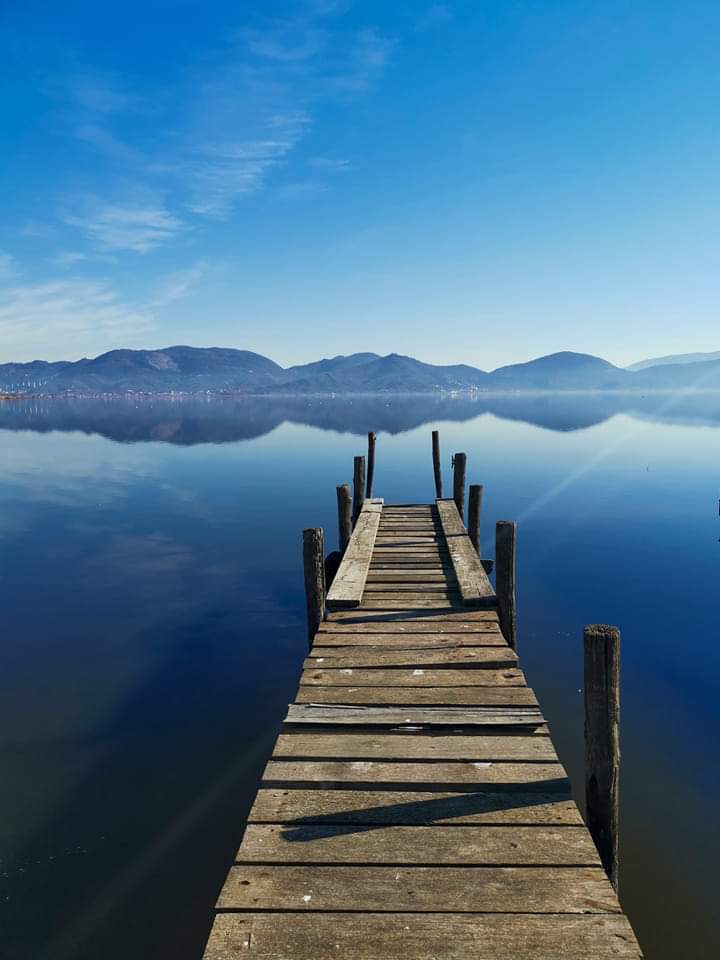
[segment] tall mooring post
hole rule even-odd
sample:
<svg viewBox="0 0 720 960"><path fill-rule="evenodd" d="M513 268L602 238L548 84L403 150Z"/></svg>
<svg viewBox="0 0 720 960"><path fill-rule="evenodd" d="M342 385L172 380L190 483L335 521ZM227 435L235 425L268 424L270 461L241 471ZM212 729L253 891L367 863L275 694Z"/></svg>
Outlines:
<svg viewBox="0 0 720 960"><path fill-rule="evenodd" d="M356 523L363 506L365 491L365 456L355 456L354 461L353 492L353 504L352 517L353 525Z"/></svg>
<svg viewBox="0 0 720 960"><path fill-rule="evenodd" d="M312 645L313 639L324 617L326 591L324 561L324 537L322 528L308 528L303 531L303 559L307 617L308 645Z"/></svg>
<svg viewBox="0 0 720 960"><path fill-rule="evenodd" d="M468 517L467 528L469 537L475 549L479 556L481 551L480 544L480 526L483 485L474 484L469 486L468 507Z"/></svg>
<svg viewBox="0 0 720 960"><path fill-rule="evenodd" d="M376 434L373 432L368 432L368 439L367 471L366 490L365 498L372 499L372 493L374 477L375 461L375 456Z"/></svg>
<svg viewBox="0 0 720 960"><path fill-rule="evenodd" d="M440 457L439 430L432 430L432 452L434 476L436 498L442 499L442 475Z"/></svg>
<svg viewBox="0 0 720 960"><path fill-rule="evenodd" d="M496 590L500 628L507 642L513 650L517 651L516 622L516 523L512 521L498 521L496 525Z"/></svg>
<svg viewBox="0 0 720 960"><path fill-rule="evenodd" d="M352 500L350 484L343 484L336 487L338 516L338 539L340 552L344 553L350 538L352 531Z"/></svg>
<svg viewBox="0 0 720 960"><path fill-rule="evenodd" d="M465 501L465 487L467 458L465 453L455 453L452 460L453 466L453 498L460 516L464 521L465 513L464 507Z"/></svg>
<svg viewBox="0 0 720 960"><path fill-rule="evenodd" d="M619 731L619 689L620 633L617 627L597 624L585 626L584 634L585 769L586 807L586 822L610 881L617 892L618 887L619 767L620 763Z"/></svg>

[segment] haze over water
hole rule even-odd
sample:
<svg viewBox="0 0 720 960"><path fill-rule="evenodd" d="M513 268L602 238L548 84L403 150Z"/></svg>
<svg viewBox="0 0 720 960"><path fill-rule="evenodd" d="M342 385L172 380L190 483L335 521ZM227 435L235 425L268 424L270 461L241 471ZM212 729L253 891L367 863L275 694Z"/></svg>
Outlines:
<svg viewBox="0 0 720 960"><path fill-rule="evenodd" d="M88 401L0 403L0 591L3 627L0 643L0 749L4 786L0 799L0 955L8 960L125 959L197 960L209 929L214 901L242 834L243 821L306 652L300 540L302 527L324 526L328 551L336 545L335 484L351 480L353 454L365 453L366 431L378 430L375 494L392 503L433 499L430 429L440 428L447 491L452 452L467 451L469 482L484 482L483 555L492 555L495 519L518 520L520 660L552 726L553 738L579 797L582 789L582 626L589 622L613 622L622 629L622 776L621 899L648 958L709 957L720 952L714 877L720 849L715 819L719 786L715 725L720 682L716 610L720 572L720 394L680 398L576 395L445 400L382 398L133 403Z"/></svg>

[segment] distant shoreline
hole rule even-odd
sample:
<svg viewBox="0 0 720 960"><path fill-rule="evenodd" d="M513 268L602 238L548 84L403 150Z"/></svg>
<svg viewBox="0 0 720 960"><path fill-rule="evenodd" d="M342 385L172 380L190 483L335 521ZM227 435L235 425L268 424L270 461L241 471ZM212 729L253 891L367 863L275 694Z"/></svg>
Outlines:
<svg viewBox="0 0 720 960"><path fill-rule="evenodd" d="M258 392L236 391L160 392L141 392L131 391L114 393L0 394L0 401L12 402L33 400L56 401L79 400L169 400L173 401L204 400L280 399L284 400L301 399L343 400L357 398L392 399L397 400L417 397L447 400L472 400L495 397L572 396L632 396L636 397L714 395L720 394L720 388L668 387L655 389L627 388L586 389L566 388L552 388L439 391L355 392L304 392L268 391Z"/></svg>

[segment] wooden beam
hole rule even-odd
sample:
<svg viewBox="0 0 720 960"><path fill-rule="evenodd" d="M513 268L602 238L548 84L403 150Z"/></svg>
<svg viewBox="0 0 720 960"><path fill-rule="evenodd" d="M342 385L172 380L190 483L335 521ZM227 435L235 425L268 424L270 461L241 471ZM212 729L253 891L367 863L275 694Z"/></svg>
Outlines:
<svg viewBox="0 0 720 960"><path fill-rule="evenodd" d="M336 487L338 515L338 533L339 549L341 553L345 552L348 543L352 532L352 500L350 484L343 484Z"/></svg>
<svg viewBox="0 0 720 960"><path fill-rule="evenodd" d="M368 432L368 439L367 472L366 491L365 495L367 499L372 498L372 493L374 477L375 459L376 433L372 432Z"/></svg>
<svg viewBox="0 0 720 960"><path fill-rule="evenodd" d="M353 490L353 523L356 523L360 515L365 497L365 456L355 456L354 461Z"/></svg>
<svg viewBox="0 0 720 960"><path fill-rule="evenodd" d="M380 513L370 501L367 509L361 510L341 563L326 600L326 604L329 610L358 607L362 599L380 518Z"/></svg>
<svg viewBox="0 0 720 960"><path fill-rule="evenodd" d="M604 625L589 625L584 632L585 773L587 825L613 887L618 890L618 865L619 783L620 748L619 743L619 679L620 633L616 627Z"/></svg>
<svg viewBox="0 0 720 960"><path fill-rule="evenodd" d="M436 498L442 498L442 476L440 456L439 431L435 429L432 433L432 452L435 488Z"/></svg>
<svg viewBox="0 0 720 960"><path fill-rule="evenodd" d="M498 521L496 525L496 583L499 621L502 632L511 648L517 652L516 615L516 523L512 521Z"/></svg>
<svg viewBox="0 0 720 960"><path fill-rule="evenodd" d="M437 500L438 513L463 604L470 605L492 604L495 599L495 594L482 564L467 535L456 505L453 500Z"/></svg>
<svg viewBox="0 0 720 960"><path fill-rule="evenodd" d="M325 604L324 538L322 528L308 528L303 531L303 558L306 601L308 645L312 646L313 639L324 617Z"/></svg>

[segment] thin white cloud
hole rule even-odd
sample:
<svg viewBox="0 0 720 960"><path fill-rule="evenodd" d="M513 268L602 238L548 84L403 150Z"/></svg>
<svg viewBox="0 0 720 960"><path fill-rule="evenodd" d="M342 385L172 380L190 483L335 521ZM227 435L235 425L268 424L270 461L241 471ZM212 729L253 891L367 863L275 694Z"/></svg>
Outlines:
<svg viewBox="0 0 720 960"><path fill-rule="evenodd" d="M286 115L276 114L269 117L266 124L273 136L263 139L220 142L208 145L192 164L192 191L188 207L193 213L216 217L227 216L237 198L254 193L262 186L269 171L282 163L301 138L308 121L304 112Z"/></svg>
<svg viewBox="0 0 720 960"><path fill-rule="evenodd" d="M105 250L124 250L139 253L147 253L173 238L185 228L185 224L160 204L122 203L107 204L87 202L82 204L89 209L81 214L66 214L64 218L66 224L80 228L90 240L98 244Z"/></svg>
<svg viewBox="0 0 720 960"><path fill-rule="evenodd" d="M434 27L443 25L449 23L454 19L454 15L449 5L442 3L437 3L431 5L419 19L416 23L415 28L418 32L423 32Z"/></svg>
<svg viewBox="0 0 720 960"><path fill-rule="evenodd" d="M303 60L316 56L328 41L328 34L325 30L303 27L292 21L287 21L276 25L266 31L252 30L244 33L249 51L256 56L287 63Z"/></svg>
<svg viewBox="0 0 720 960"><path fill-rule="evenodd" d="M347 172L352 169L351 161L347 159L321 157L314 157L308 160L308 165L314 169L329 174L334 174Z"/></svg>
<svg viewBox="0 0 720 960"><path fill-rule="evenodd" d="M204 274L204 264L199 263L184 270L174 272L161 279L156 295L152 298L149 307L162 309L174 303L191 295Z"/></svg>
<svg viewBox="0 0 720 960"><path fill-rule="evenodd" d="M50 359L76 352L100 351L127 343L128 339L145 333L152 327L153 315L149 308L124 303L106 281L89 281L74 279L49 283L21 285L0 289L0 352L8 360L34 359L40 357Z"/></svg>
<svg viewBox="0 0 720 960"><path fill-rule="evenodd" d="M5 279L15 276L16 271L14 258L10 254L0 251L0 279Z"/></svg>

